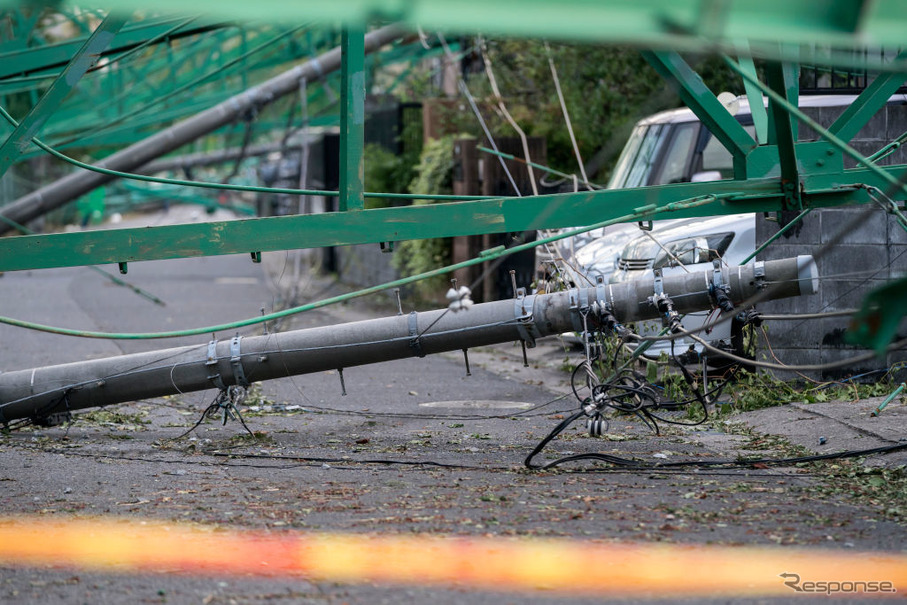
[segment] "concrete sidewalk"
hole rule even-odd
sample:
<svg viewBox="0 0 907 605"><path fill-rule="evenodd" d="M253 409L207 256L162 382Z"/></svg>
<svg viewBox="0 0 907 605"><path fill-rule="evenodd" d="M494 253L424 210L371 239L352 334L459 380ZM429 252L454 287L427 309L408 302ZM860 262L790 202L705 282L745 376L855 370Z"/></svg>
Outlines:
<svg viewBox="0 0 907 605"><path fill-rule="evenodd" d="M870 415L886 397L867 398L856 401L838 401L818 403L793 403L734 415L730 420L743 423L758 433L785 437L791 444L801 446L818 454L827 454L850 450L861 450L903 444L906 449L890 453L874 455L867 458L866 464L893 467L907 464L907 409L902 396L898 395L876 418Z"/></svg>

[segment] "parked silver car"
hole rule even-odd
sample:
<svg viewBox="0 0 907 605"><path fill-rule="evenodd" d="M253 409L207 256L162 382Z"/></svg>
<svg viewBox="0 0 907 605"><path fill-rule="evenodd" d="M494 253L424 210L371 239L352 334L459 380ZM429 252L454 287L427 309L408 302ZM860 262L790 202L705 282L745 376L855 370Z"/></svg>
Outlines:
<svg viewBox="0 0 907 605"><path fill-rule="evenodd" d="M653 276L656 270L665 276L677 273L702 271L712 267L715 260L726 266L737 266L755 250L755 216L751 214L737 214L710 218L679 221L650 232L646 231L625 245L618 258L615 271L611 273L610 282L617 283ZM731 322L723 322L710 329L706 325L710 318L717 319L717 314L704 312L689 314L683 318L683 327L688 330L706 329L700 336L709 341L729 345L731 340ZM702 346L687 338L674 340L674 352L679 354L692 348L699 354ZM657 334L661 329L660 322L645 322L636 325L637 332L644 335ZM662 342L650 348L646 355L657 356L672 349L670 342Z"/></svg>

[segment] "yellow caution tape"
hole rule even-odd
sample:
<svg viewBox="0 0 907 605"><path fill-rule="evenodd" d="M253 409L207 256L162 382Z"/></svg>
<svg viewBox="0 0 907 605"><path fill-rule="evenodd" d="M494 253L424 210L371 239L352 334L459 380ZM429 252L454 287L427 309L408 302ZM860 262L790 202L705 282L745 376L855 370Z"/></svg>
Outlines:
<svg viewBox="0 0 907 605"><path fill-rule="evenodd" d="M442 537L419 535L385 535L321 534L268 531L243 531L151 521L117 520L79 520L57 521L28 517L0 518L0 564L8 566L54 566L129 573L162 572L215 575L271 576L299 575L315 580L398 583L526 592L540 590L566 594L631 595L640 596L753 595L778 596L799 593L902 595L907 586L907 553L893 553L719 546L607 543L562 539L518 539L483 537Z"/></svg>

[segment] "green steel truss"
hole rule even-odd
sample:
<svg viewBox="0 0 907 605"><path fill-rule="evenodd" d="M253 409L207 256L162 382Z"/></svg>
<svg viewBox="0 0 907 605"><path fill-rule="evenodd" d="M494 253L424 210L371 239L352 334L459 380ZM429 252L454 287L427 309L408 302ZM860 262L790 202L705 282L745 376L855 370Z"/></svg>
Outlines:
<svg viewBox="0 0 907 605"><path fill-rule="evenodd" d="M509 198L401 207L148 228L77 232L44 236L19 236L0 239L0 270L17 270L267 251L490 233L498 233L593 224L611 218L656 210L649 205L664 209L672 203L710 195L720 196L714 202L680 211L665 210L644 215L649 219L730 214L780 209L783 197L774 178L734 182L702 183L693 190L686 184L627 190L617 190L522 198ZM885 182L869 170L853 169L844 173L818 174L807 177L803 185L810 193L804 197L814 206L830 206L869 202L868 196L857 184L885 188Z"/></svg>
<svg viewBox="0 0 907 605"><path fill-rule="evenodd" d="M806 51L791 52L789 41L828 46L844 49L868 43L900 46L907 23L907 3L900 0L853 1L817 0L739 0L735 2L692 0L526 0L492 3L419 1L402 3L373 0L328 3L267 1L256 3L202 0L192 7L226 18L264 18L281 23L340 20L347 28L342 40L327 35L324 46L340 42L345 50L338 88L342 91L340 123L344 134L341 173L342 212L214 223L0 238L0 270L16 270L287 249L580 226L618 217L664 218L797 209L869 202L866 187L883 190L903 200L902 166L879 167L866 161L859 168L844 170L844 155L854 155L845 145L904 81L902 60L882 68L886 74L877 79L819 142L796 142L798 90L795 76L798 58L815 59ZM363 109L363 57L360 39L367 23L382 17L428 28L637 44L651 63L734 156L734 180L525 198L508 198L367 210L362 208L362 153L360 121ZM66 137L78 135L85 144L127 143L127 131L146 133L258 81L251 59L231 77L219 77L148 113L140 111L115 128L105 125L178 87L210 69L229 71L228 64L261 37L287 31L284 24L241 35L229 52L221 52L235 31L224 25L169 44L180 53L134 58L135 63L89 86L46 122L51 139L66 147ZM771 96L767 113L754 112L757 136L753 138L733 119L677 51L722 51L742 59L733 63L743 76L752 99ZM289 47L259 67L264 73L296 51ZM60 68L66 62L58 58L30 67L28 73ZM138 1L114 0L106 6L123 11L139 10ZM765 82L757 81L750 53L764 63ZM694 199L706 202L672 212L672 204ZM325 48L309 39L300 57ZM169 0L156 6L161 10L184 8ZM148 88L136 86L135 95L124 93L144 77ZM26 12L18 18L23 29L30 27ZM0 86L23 84L0 79ZM19 6L0 0L0 6Z"/></svg>
<svg viewBox="0 0 907 605"><path fill-rule="evenodd" d="M774 46L779 40L844 47L869 45L901 46L907 28L907 4L901 0L501 0L494 2L483 0L409 0L405 2L385 0L335 0L331 2L268 0L249 2L241 0L195 0L191 7L193 11L239 21L291 23L314 22L327 23L342 22L361 26L370 21L395 21L408 25L414 32L419 26L425 31L436 29L451 32L482 32L492 35L632 43L643 47L700 50L719 44L730 50L741 40L748 40L756 46L766 43ZM133 13L149 10L145 0L107 0L102 7ZM153 10L183 14L187 8L184 0L156 0ZM20 5L16 0L0 0L0 8L14 8ZM61 6L79 6L78 2L64 2Z"/></svg>
<svg viewBox="0 0 907 605"><path fill-rule="evenodd" d="M125 141L114 134L122 130L133 133L132 142L150 134L145 128L153 129L195 113L247 88L266 74L335 46L340 36L329 31L310 32L302 31L276 39L288 31L265 26L258 31L227 27L202 31L197 35L163 43L147 50L144 56L132 57L112 70L87 74L62 107L49 116L42 134L49 143L62 148L120 145ZM28 81L0 78L0 98L47 85L48 80ZM259 52L249 52L257 46L265 47Z"/></svg>

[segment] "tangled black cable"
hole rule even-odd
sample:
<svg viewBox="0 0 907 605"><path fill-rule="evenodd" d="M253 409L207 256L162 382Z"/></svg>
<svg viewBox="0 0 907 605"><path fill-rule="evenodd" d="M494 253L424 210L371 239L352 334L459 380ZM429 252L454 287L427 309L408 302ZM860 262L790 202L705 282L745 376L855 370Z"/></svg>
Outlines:
<svg viewBox="0 0 907 605"><path fill-rule="evenodd" d="M584 398L577 389L577 376L583 373L590 377L590 367L595 365L599 360L595 359L589 363L585 361L575 367L571 379L571 384L574 394L589 415L600 414L608 409L618 413L632 414L638 417L657 434L660 434L657 422L693 426L704 423L709 418L708 403L720 396L724 389L735 377L739 367L732 367L724 377L707 391L703 392L699 386L698 381L686 367L675 359L674 364L680 371L691 391L692 397L682 400L666 397L641 374L634 370L625 368L618 371L606 382L590 385L591 395ZM697 401L702 407L704 417L696 422L683 422L660 416L654 412L658 410L678 411Z"/></svg>
<svg viewBox="0 0 907 605"><path fill-rule="evenodd" d="M637 372L630 370L621 370L605 382L592 386L592 395L582 399L576 388L576 377L581 370L591 377L590 361L584 361L575 368L571 380L574 392L581 403L581 409L561 421L525 458L524 466L531 470L547 470L571 462L587 460L602 462L633 471L653 470L690 467L751 467L755 465L770 465L777 466L890 453L907 449L907 442L861 450L848 450L834 453L782 458L740 458L733 460L692 460L673 462L653 463L596 452L568 455L544 464L533 464L533 459L543 451L547 445L580 418L587 417L587 426L594 437L602 434L602 411L607 407L618 413L630 413L636 415L658 434L657 421L692 426L704 423L708 418L708 403L718 397L739 370L741 366L734 366L718 385L704 393L688 369L674 358L674 362L690 387L694 397L683 402L660 396L657 390ZM701 403L704 417L696 422L682 422L658 416L653 410L678 410L694 402Z"/></svg>
<svg viewBox="0 0 907 605"><path fill-rule="evenodd" d="M580 410L563 420L541 441L525 459L524 464L528 469L541 470L578 460L595 460L623 466L636 466L636 462L603 453L587 453L570 455L543 465L535 465L532 461L550 442L580 418L586 416L586 426L591 436L599 437L607 430L608 421L604 413L631 414L637 417L656 434L660 435L659 422L685 426L699 426L709 419L708 404L716 399L737 373L739 366L733 366L708 392L678 358L672 355L672 365L678 368L693 396L684 401L666 397L639 372L628 368L617 369L617 354L611 359L612 376L603 382L598 382L598 376L593 369L597 366L602 370L603 363L600 357L585 360L575 367L571 376L571 387L580 404ZM702 410L702 419L691 422L676 420L657 414L659 410L678 411L694 403L700 403ZM576 380L583 375L591 395L584 397L579 391Z"/></svg>
<svg viewBox="0 0 907 605"><path fill-rule="evenodd" d="M220 390L212 403L204 410L196 423L190 428L179 436L171 440L175 441L183 438L200 426L205 419L212 419L221 414L223 425L226 425L228 419L234 420L238 419L244 429L254 438L255 434L251 430L245 422L238 408L246 396L246 389L239 386L231 386Z"/></svg>

